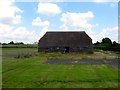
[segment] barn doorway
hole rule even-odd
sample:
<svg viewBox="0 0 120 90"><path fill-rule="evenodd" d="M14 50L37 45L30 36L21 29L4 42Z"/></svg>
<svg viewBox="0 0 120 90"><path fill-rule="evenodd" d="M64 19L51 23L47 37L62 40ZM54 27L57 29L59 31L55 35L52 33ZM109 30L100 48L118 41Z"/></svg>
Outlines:
<svg viewBox="0 0 120 90"><path fill-rule="evenodd" d="M64 50L65 53L69 53L69 47L65 47Z"/></svg>

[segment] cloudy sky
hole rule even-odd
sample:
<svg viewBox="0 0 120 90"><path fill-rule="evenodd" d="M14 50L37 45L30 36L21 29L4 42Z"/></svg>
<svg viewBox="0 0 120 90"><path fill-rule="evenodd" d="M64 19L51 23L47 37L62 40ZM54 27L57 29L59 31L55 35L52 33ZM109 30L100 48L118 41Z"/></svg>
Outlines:
<svg viewBox="0 0 120 90"><path fill-rule="evenodd" d="M113 41L117 41L118 43L118 3L116 2L108 2L108 0L89 0L89 2L76 2L72 0L71 1L67 0L67 2L64 1L60 2L60 0L57 0L57 2L49 0L46 2L41 1L37 0L34 3L32 0L24 2L23 2L19 0L15 1L16 0L0 0L0 42L8 42L12 41L17 42L31 43L38 42L39 39L44 35L46 31L85 31L92 39L94 44L97 41L101 41L103 37L108 37Z"/></svg>

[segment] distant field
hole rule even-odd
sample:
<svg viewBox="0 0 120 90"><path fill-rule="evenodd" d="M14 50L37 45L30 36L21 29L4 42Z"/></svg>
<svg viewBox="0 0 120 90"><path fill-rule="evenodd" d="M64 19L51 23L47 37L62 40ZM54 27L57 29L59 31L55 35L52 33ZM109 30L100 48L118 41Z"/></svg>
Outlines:
<svg viewBox="0 0 120 90"><path fill-rule="evenodd" d="M37 52L37 48L3 48L2 51L3 56L6 55L6 56L9 55L16 55L28 53L32 53Z"/></svg>
<svg viewBox="0 0 120 90"><path fill-rule="evenodd" d="M39 46L36 44L23 44L17 45L13 44L15 45L10 44L12 45L9 44L7 45L0 45L0 47L5 48L37 48Z"/></svg>
<svg viewBox="0 0 120 90"><path fill-rule="evenodd" d="M3 48L2 52L3 54L3 72L2 70L3 76L3 88L12 88L10 87L17 88L117 88L118 86L118 70L114 68L109 65L84 65L76 64L78 65L71 64L73 65L63 64L43 64L43 62L44 62L51 59L56 59L65 60L69 59L76 60L97 59L95 60L110 59L118 59L118 53L111 52L107 51L96 51L92 54L86 53L66 53L68 54L57 52L59 53L39 53L37 52L37 48Z"/></svg>

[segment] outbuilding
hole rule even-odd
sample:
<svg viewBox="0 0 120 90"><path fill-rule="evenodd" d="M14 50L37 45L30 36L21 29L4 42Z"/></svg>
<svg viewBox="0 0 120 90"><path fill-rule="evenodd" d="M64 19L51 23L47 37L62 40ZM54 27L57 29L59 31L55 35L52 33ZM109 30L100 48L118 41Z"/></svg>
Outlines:
<svg viewBox="0 0 120 90"><path fill-rule="evenodd" d="M92 52L93 50L92 39L85 33L87 32L81 31L78 31L74 32L46 32L46 34L39 40L38 47L38 52L47 52L45 51L52 52L58 52L56 51L61 52Z"/></svg>

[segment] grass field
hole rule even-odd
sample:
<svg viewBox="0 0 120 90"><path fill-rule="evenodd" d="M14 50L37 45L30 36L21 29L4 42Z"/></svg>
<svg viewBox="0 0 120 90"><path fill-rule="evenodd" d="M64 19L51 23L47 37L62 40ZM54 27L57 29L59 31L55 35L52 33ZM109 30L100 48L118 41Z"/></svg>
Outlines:
<svg viewBox="0 0 120 90"><path fill-rule="evenodd" d="M94 59L98 60L107 59L118 59L118 54L113 52L103 51L96 51L92 54L86 53L71 53L67 54L61 53L37 53L37 49L35 48L3 48L3 64L2 62L3 69L2 73L3 75L3 79L2 84L3 82L3 88L48 88L117 88L118 86L118 70L114 68L109 65L79 65L81 64L73 65L75 64L71 65L61 64L60 65L54 64L44 64L42 63L46 61L49 59L62 59L60 60L70 59L74 60L79 59L79 60L84 59ZM16 57L16 55L21 55L21 57ZM13 57L8 57L11 55L13 55ZM25 57L25 55L27 55L30 57Z"/></svg>

